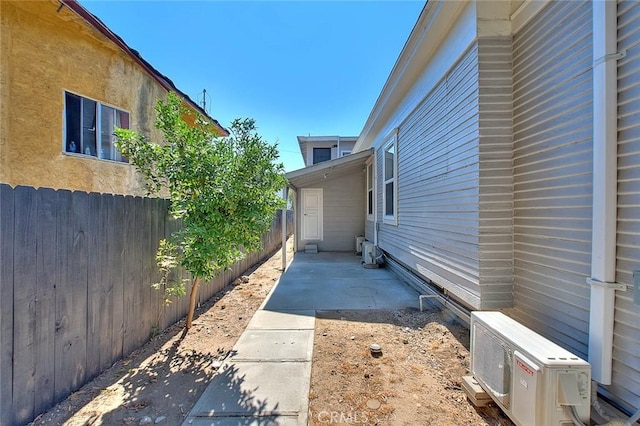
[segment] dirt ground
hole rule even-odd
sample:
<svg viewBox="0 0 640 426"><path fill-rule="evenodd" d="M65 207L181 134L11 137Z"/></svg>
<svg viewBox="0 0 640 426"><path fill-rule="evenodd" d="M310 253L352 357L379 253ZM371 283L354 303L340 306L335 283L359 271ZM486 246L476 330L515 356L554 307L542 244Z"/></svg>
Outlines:
<svg viewBox="0 0 640 426"><path fill-rule="evenodd" d="M316 324L310 395L310 417L314 425L362 424L385 425L512 425L511 421L495 406L476 409L467 399L461 387L461 377L469 374L469 331L446 314L436 310L405 309L396 311L327 312L319 314ZM379 344L383 353L376 357L372 356L370 348L371 344Z"/></svg>
<svg viewBox="0 0 640 426"><path fill-rule="evenodd" d="M460 376L467 374L469 332L437 311L420 313L416 310L397 311L337 312L322 314L316 324L310 396L310 424L467 425L511 425L497 408L476 409L468 402L460 387ZM169 328L127 358L116 363L108 370L34 421L33 425L128 425L151 424L179 425L202 393L264 299L280 275L281 259L279 251L261 265L246 272L249 282L226 288L198 309L192 330L182 339L183 320ZM373 342L382 346L382 357L373 358L368 349ZM288 259L292 256L292 238L288 245Z"/></svg>

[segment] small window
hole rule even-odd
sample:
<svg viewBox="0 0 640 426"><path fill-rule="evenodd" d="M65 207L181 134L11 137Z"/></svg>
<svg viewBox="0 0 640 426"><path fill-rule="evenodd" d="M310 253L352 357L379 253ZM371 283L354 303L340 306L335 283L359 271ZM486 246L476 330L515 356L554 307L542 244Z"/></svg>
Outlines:
<svg viewBox="0 0 640 426"><path fill-rule="evenodd" d="M342 150L341 153L341 157L343 157L351 154L352 151L350 150Z"/></svg>
<svg viewBox="0 0 640 426"><path fill-rule="evenodd" d="M331 148L313 148L313 164L317 164L322 162L331 160Z"/></svg>
<svg viewBox="0 0 640 426"><path fill-rule="evenodd" d="M393 224L397 224L397 137L395 133L384 146L383 159L383 176L384 180L383 199L384 221Z"/></svg>
<svg viewBox="0 0 640 426"><path fill-rule="evenodd" d="M375 206L374 191L375 186L374 181L374 166L373 162L369 162L366 167L367 177L367 220L372 221L374 220L374 210Z"/></svg>
<svg viewBox="0 0 640 426"><path fill-rule="evenodd" d="M123 162L129 162L121 154L115 143L114 127L129 128L129 113L71 93L65 92L65 152L95 157L102 159Z"/></svg>

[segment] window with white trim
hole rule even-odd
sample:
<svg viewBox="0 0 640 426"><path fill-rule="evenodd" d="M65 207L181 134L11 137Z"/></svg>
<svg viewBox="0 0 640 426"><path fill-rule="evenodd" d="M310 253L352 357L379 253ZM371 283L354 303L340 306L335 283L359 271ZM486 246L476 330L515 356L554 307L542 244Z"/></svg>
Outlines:
<svg viewBox="0 0 640 426"><path fill-rule="evenodd" d="M394 133L393 135L384 146L382 166L383 165L383 217L385 223L397 224L397 135Z"/></svg>
<svg viewBox="0 0 640 426"><path fill-rule="evenodd" d="M350 150L341 150L341 157L343 157L351 154L352 151Z"/></svg>
<svg viewBox="0 0 640 426"><path fill-rule="evenodd" d="M375 198L374 169L374 162L368 162L366 166L367 184L367 220L372 221L374 220Z"/></svg>
<svg viewBox="0 0 640 426"><path fill-rule="evenodd" d="M65 125L64 152L94 157L120 162L128 162L115 145L114 127L129 128L129 113L84 97L65 91Z"/></svg>

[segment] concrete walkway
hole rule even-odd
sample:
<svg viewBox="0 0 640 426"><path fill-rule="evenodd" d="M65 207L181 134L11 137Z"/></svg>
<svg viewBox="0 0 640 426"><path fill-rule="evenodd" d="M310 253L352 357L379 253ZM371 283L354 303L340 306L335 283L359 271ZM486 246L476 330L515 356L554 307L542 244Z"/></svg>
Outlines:
<svg viewBox="0 0 640 426"><path fill-rule="evenodd" d="M233 349L232 354L222 366L185 420L184 425L306 425L308 420L308 399L316 311L375 309L398 309L418 306L418 293L400 281L386 269L364 269L360 264L360 258L351 254L335 253L322 253L312 254L298 253L261 307L255 314Z"/></svg>

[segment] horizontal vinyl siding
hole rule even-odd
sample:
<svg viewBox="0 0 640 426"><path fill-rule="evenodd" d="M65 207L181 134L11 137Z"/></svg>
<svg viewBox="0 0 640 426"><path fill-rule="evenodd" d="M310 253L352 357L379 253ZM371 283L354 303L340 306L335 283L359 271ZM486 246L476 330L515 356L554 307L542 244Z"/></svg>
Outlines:
<svg viewBox="0 0 640 426"><path fill-rule="evenodd" d="M590 275L592 194L592 12L590 2L550 2L543 11L513 37L513 158L514 192L514 315L524 323L582 357L587 356L589 308L589 289L585 280Z"/></svg>
<svg viewBox="0 0 640 426"><path fill-rule="evenodd" d="M432 89L418 106L398 128L398 226L380 224L379 243L381 248L417 273L443 287L472 307L479 307L479 263L478 244L479 240L478 183L479 176L478 153L478 69L477 62L478 46L474 43L440 82ZM382 206L382 166L378 168L378 211L380 216ZM382 160L382 149L377 156L379 166Z"/></svg>
<svg viewBox="0 0 640 426"><path fill-rule="evenodd" d="M511 306L513 299L513 222L512 111L512 78L511 47L512 41L510 37L497 37L493 38L479 38L478 43L479 90L479 131L480 137L479 148L480 176L479 180L480 224L479 228L480 248L480 269L481 305L482 309L494 309Z"/></svg>
<svg viewBox="0 0 640 426"><path fill-rule="evenodd" d="M365 233L364 235L367 240L373 242L375 237L374 233L375 231L375 222L373 221L369 221L367 220L365 224Z"/></svg>
<svg viewBox="0 0 640 426"><path fill-rule="evenodd" d="M298 243L298 250L303 251L305 243L316 244L319 251L334 251L355 252L355 237L364 235L365 213L365 176L359 169L357 172L341 175L337 177L320 180L313 188L323 188L323 241L307 241L302 239L300 231ZM300 217L302 206L298 207L298 224L302 223Z"/></svg>
<svg viewBox="0 0 640 426"><path fill-rule="evenodd" d="M640 269L640 3L633 1L618 2L618 51L627 50L627 56L618 62L618 211L617 234L617 261L616 282L632 283L632 272ZM613 380L609 390L630 406L637 409L640 405L640 306L633 303L633 295L629 292L616 292L613 359Z"/></svg>

